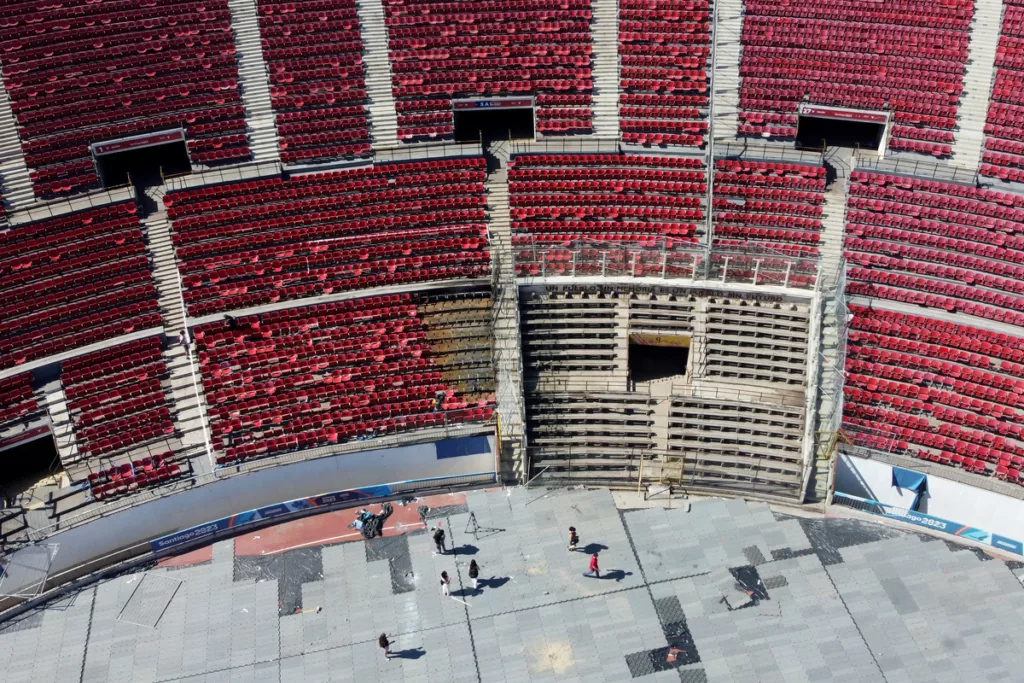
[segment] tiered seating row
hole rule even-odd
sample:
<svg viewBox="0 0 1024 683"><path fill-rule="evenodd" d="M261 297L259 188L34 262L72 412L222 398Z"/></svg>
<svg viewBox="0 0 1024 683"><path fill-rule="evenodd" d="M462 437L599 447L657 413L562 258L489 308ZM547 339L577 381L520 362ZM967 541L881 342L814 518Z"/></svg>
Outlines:
<svg viewBox="0 0 1024 683"><path fill-rule="evenodd" d="M740 246L744 245L767 246L787 254L811 257L817 255L817 245L820 239L822 208L827 171L823 166L782 162L717 159L714 177L714 245Z"/></svg>
<svg viewBox="0 0 1024 683"><path fill-rule="evenodd" d="M705 373L709 376L721 378L726 381L749 383L754 382L789 385L806 385L809 328L809 312L805 305L766 303L711 299L707 306L706 334L707 356Z"/></svg>
<svg viewBox="0 0 1024 683"><path fill-rule="evenodd" d="M30 416L38 411L39 407L34 398L32 387L33 377L31 373L24 373L0 380L0 429L10 426L15 422Z"/></svg>
<svg viewBox="0 0 1024 683"><path fill-rule="evenodd" d="M93 498L98 501L105 500L136 491L146 486L163 484L179 476L182 472L181 466L170 461L173 457L173 452L168 451L151 457L142 458L125 464L89 474L88 481Z"/></svg>
<svg viewBox="0 0 1024 683"><path fill-rule="evenodd" d="M1004 4L1003 24L995 59L996 70L984 132L986 133L985 147L979 172L983 175L1018 182L1024 180L1024 97L1021 93L1024 82L1024 4L1018 0L1007 0Z"/></svg>
<svg viewBox="0 0 1024 683"><path fill-rule="evenodd" d="M258 8L264 58L270 73L271 101L275 110L282 161L286 163L314 162L320 160L366 154L370 151L370 139L365 107L367 100L362 57L362 44L355 0L299 0L295 2L280 2L276 0L259 0Z"/></svg>
<svg viewBox="0 0 1024 683"><path fill-rule="evenodd" d="M593 86L591 71L590 0L522 0L514 5L498 0L458 1L438 4L430 0L384 0L385 21L389 31L389 58L398 119L398 138L405 141L449 139L453 136L452 98L537 95L537 130L542 133L588 133L592 131L590 103Z"/></svg>
<svg viewBox="0 0 1024 683"><path fill-rule="evenodd" d="M770 0L746 0L742 44L739 135L793 138L796 133L796 112L800 102L864 109L893 111L895 123L889 145L896 149L943 157L951 155L951 133L956 121L967 55L968 31L974 8L973 0L954 0L938 4L922 0L907 0L895 8L882 4L822 2L795 0L781 5Z"/></svg>
<svg viewBox="0 0 1024 683"><path fill-rule="evenodd" d="M946 182L859 171L851 173L847 215L846 257L853 267L848 272L850 293L912 302L1016 324L1024 323L1024 234L1024 201L1024 197Z"/></svg>
<svg viewBox="0 0 1024 683"><path fill-rule="evenodd" d="M650 271L673 276L692 277L694 265L692 254L678 249L695 243L704 215L706 172L700 158L650 156L626 154L516 155L509 164L509 202L518 273L524 275L546 273L607 274L627 268L638 276Z"/></svg>
<svg viewBox="0 0 1024 683"><path fill-rule="evenodd" d="M1024 422L1024 338L904 313L854 306L847 352L847 381L845 389L844 428L858 445L904 454L1023 484L1024 443L1021 439Z"/></svg>
<svg viewBox="0 0 1024 683"><path fill-rule="evenodd" d="M203 326L195 331L214 444L220 464L426 427L490 419L494 402L489 334L490 298L485 294L442 296L404 294L366 298L273 312Z"/></svg>
<svg viewBox="0 0 1024 683"><path fill-rule="evenodd" d="M74 0L50 5L19 3L9 8L0 31L0 58L5 86L9 95L37 196L48 196L86 189L99 184L87 147L91 143L184 126L191 159L198 164L249 158L244 117L239 92L230 14L226 0L198 3L185 0L168 0L143 6Z"/></svg>
<svg viewBox="0 0 1024 683"><path fill-rule="evenodd" d="M710 50L710 17L708 0L688 0L682 3L663 0L622 0L619 13L619 54L621 63L620 128L624 142L643 145L703 146L707 130L708 76L706 68Z"/></svg>
<svg viewBox="0 0 1024 683"><path fill-rule="evenodd" d="M75 432L75 438L79 454L90 459L128 455L137 449L158 440L174 435L175 431L162 382L168 372L161 356L161 343L158 337L149 337L63 362L61 378Z"/></svg>
<svg viewBox="0 0 1024 683"><path fill-rule="evenodd" d="M0 314L0 367L8 367L84 345L159 325L157 299L140 224L134 202L123 202L17 226L0 234Z"/></svg>
<svg viewBox="0 0 1024 683"><path fill-rule="evenodd" d="M351 170L287 177L274 177L171 193L165 196L189 311L194 316L281 301L405 282L475 278L487 275L489 260L485 221L484 160L478 157L376 165Z"/></svg>

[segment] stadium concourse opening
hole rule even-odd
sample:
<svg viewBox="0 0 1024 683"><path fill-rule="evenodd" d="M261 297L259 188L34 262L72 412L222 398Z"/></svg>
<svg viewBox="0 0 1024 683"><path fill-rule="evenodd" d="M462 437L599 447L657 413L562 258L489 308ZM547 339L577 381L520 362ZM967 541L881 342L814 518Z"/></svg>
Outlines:
<svg viewBox="0 0 1024 683"><path fill-rule="evenodd" d="M482 141L485 146L489 142L513 139L533 139L535 135L533 98L495 98L487 100L457 100L453 102L454 124L454 134L457 142L471 142Z"/></svg>
<svg viewBox="0 0 1024 683"><path fill-rule="evenodd" d="M189 173L191 169L187 148L183 131L179 130L131 137L92 145L92 150L98 173L104 187L116 187L131 184L136 187L148 187L162 184L164 177Z"/></svg>
<svg viewBox="0 0 1024 683"><path fill-rule="evenodd" d="M888 116L885 112L866 112L836 108L802 106L798 111L798 120L796 142L797 148L820 149L827 147L848 147L878 151L884 139Z"/></svg>
<svg viewBox="0 0 1024 683"><path fill-rule="evenodd" d="M12 444L5 447L0 441L0 493L5 501L9 501L26 492L39 486L62 471L61 463L57 453L54 439L48 428L32 430L30 438L19 441L12 439Z"/></svg>
<svg viewBox="0 0 1024 683"><path fill-rule="evenodd" d="M652 335L630 334L628 355L629 375L631 385L670 377L686 375L691 339L684 336Z"/></svg>

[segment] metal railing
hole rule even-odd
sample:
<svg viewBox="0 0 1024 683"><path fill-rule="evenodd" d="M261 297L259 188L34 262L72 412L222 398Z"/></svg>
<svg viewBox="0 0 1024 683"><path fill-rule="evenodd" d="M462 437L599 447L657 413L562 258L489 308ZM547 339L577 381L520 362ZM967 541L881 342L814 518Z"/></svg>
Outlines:
<svg viewBox="0 0 1024 683"><path fill-rule="evenodd" d="M756 245L724 245L712 247L656 235L632 243L586 239L568 239L556 242L542 239L535 235L513 235L513 250L518 277L533 278L557 277L651 278L744 284L810 290L816 287L820 258L799 253L787 253L785 249Z"/></svg>

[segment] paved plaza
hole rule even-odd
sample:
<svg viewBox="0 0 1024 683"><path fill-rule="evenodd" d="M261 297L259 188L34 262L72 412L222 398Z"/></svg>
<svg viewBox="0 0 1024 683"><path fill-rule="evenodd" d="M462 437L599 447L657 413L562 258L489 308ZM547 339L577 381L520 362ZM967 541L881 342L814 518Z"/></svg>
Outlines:
<svg viewBox="0 0 1024 683"><path fill-rule="evenodd" d="M618 509L609 491L516 489L468 493L442 505L435 498L427 521L447 529L449 553L438 556L425 526L401 521L372 542L352 538L342 521L324 539L280 546L272 528L253 532L184 558L178 567L154 567L104 582L0 626L0 680L13 682L351 682L356 683L617 681L856 681L1020 681L1024 667L1022 567L939 539L858 520L798 518L772 511L766 504L717 499L692 503L690 509ZM395 658L386 661L376 641L382 631L391 636ZM592 551L600 550L601 578L584 577ZM473 558L481 567L479 589L471 589L466 567ZM452 576L452 596L443 597L438 583L441 570ZM579 551L567 551L567 527L579 529Z"/></svg>

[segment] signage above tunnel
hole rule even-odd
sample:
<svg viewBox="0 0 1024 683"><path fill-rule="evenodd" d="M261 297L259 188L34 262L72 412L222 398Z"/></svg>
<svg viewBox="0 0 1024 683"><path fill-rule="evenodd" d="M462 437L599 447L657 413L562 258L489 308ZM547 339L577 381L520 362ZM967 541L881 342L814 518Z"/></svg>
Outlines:
<svg viewBox="0 0 1024 683"><path fill-rule="evenodd" d="M890 113L884 112L849 109L845 108L820 106L803 103L798 107L798 115L803 116L883 125L887 125Z"/></svg>
<svg viewBox="0 0 1024 683"><path fill-rule="evenodd" d="M183 129L164 131L128 137L104 142L94 143L91 146L92 153L97 156L101 156L135 150L154 146L185 142L185 135Z"/></svg>
<svg viewBox="0 0 1024 683"><path fill-rule="evenodd" d="M535 103L534 97L496 97L498 98L476 99L469 99L453 100L452 103L454 111L463 111L489 109L512 109L533 108Z"/></svg>

